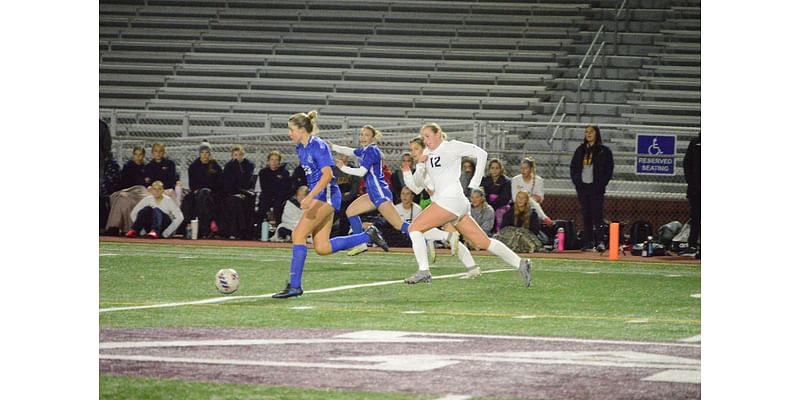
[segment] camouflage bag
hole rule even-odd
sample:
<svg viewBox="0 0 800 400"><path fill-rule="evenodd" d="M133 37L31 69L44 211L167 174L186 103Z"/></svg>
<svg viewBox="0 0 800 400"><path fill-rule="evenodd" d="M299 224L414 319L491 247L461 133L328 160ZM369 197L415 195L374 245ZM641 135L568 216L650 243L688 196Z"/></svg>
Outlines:
<svg viewBox="0 0 800 400"><path fill-rule="evenodd" d="M542 242L529 230L524 228L509 226L501 229L493 238L498 240L505 244L513 251L517 253L531 253L541 251L543 247Z"/></svg>

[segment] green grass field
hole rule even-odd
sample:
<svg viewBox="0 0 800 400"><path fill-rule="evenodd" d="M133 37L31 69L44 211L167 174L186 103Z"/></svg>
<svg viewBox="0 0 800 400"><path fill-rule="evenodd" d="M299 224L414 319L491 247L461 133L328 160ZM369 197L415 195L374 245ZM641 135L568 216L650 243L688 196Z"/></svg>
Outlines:
<svg viewBox="0 0 800 400"><path fill-rule="evenodd" d="M100 309L202 300L222 296L213 287L214 273L221 268L235 268L243 281L240 290L221 303L135 310L103 312L99 315L101 328L138 327L268 327L362 329L519 335L655 341L675 341L700 334L700 299L690 296L700 293L700 267L693 265L534 259L534 280L531 289L525 288L516 271L488 272L509 268L496 257L474 257L485 273L476 280L436 279L431 284L409 285L398 283L306 294L298 298L279 300L268 298L236 298L274 293L285 286L291 254L290 249L178 246L151 244L100 243ZM417 269L410 253L386 253L373 251L357 257L348 257L343 254L321 257L310 251L306 264L303 283L305 291L404 279ZM101 376L101 395L105 398L142 398L140 391L155 386L183 392L196 386L198 395L175 395L186 398L209 398L206 386L170 381L158 381ZM434 277L464 272L456 257L440 254L431 270ZM269 394L267 388L243 388L259 396L280 398L291 394ZM342 398L372 398L362 393L345 393ZM321 398L333 398L329 392L322 392Z"/></svg>

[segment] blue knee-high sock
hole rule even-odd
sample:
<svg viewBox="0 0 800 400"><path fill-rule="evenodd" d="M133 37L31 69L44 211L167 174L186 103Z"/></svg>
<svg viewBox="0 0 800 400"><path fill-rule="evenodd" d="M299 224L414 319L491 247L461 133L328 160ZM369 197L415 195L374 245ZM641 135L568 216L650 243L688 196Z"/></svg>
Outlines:
<svg viewBox="0 0 800 400"><path fill-rule="evenodd" d="M344 249L348 249L356 246L362 244L369 242L370 240L369 236L365 233L361 232L363 233L354 234L347 236L341 236L333 238L330 241L333 254L334 253Z"/></svg>
<svg viewBox="0 0 800 400"><path fill-rule="evenodd" d="M307 249L305 244L298 244L292 246L292 257L290 271L290 286L293 288L300 288L304 264L307 254Z"/></svg>
<svg viewBox="0 0 800 400"><path fill-rule="evenodd" d="M355 216L348 217L348 221L349 221L352 232L354 234L362 233L363 232L363 228L361 220L359 215L355 215Z"/></svg>
<svg viewBox="0 0 800 400"><path fill-rule="evenodd" d="M408 235L408 228L410 224L407 222L403 222L403 223L401 227L401 233Z"/></svg>

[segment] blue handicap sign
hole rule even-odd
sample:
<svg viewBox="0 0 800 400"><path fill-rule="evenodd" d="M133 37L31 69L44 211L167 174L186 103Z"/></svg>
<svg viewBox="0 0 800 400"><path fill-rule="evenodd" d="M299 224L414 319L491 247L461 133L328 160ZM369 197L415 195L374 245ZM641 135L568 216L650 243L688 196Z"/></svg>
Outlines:
<svg viewBox="0 0 800 400"><path fill-rule="evenodd" d="M675 161L676 135L651 135L637 134L636 159L636 174L663 175L675 175Z"/></svg>

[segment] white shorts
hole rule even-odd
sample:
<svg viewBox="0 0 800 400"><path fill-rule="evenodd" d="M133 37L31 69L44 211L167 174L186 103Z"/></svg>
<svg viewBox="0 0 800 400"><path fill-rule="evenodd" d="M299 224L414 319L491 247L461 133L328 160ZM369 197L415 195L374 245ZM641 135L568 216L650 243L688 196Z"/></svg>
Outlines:
<svg viewBox="0 0 800 400"><path fill-rule="evenodd" d="M463 194L459 193L457 196L437 197L431 199L433 203L434 203L446 210L456 215L456 221L460 220L464 215L469 215L470 211L470 202Z"/></svg>

